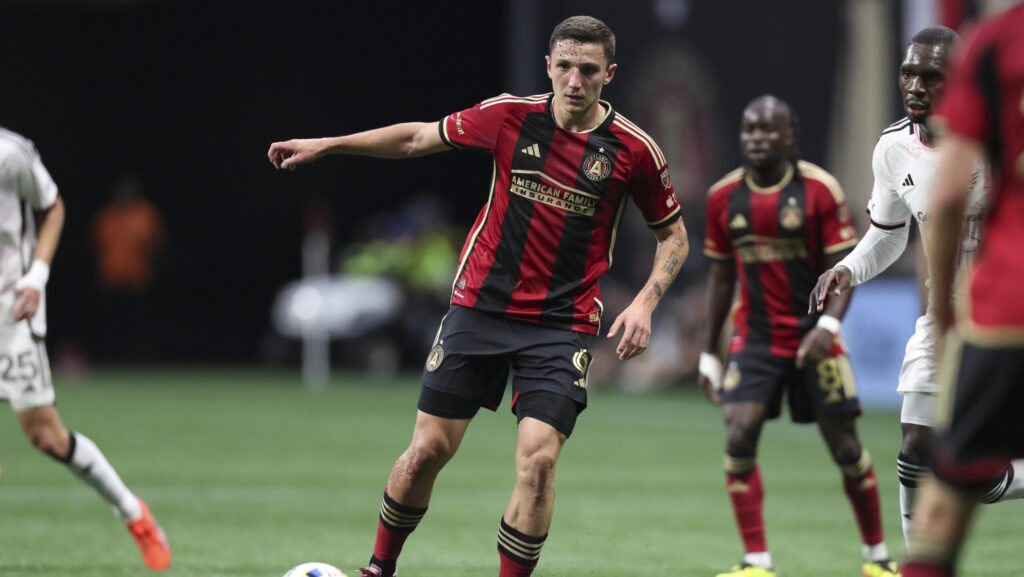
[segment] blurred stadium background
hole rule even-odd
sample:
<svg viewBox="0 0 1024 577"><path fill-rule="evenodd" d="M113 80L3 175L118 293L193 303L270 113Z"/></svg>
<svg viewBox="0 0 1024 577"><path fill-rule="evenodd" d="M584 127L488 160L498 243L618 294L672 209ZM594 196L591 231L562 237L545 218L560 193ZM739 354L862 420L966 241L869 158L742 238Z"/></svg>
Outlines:
<svg viewBox="0 0 1024 577"><path fill-rule="evenodd" d="M740 162L736 138L740 109L755 96L770 92L790 102L802 117L802 156L837 175L858 217L871 189L870 153L881 129L902 115L895 81L902 48L913 32L931 23L959 26L1001 2L978 0L612 0L398 1L0 0L0 124L32 138L65 197L68 217L49 286L49 349L64 420L96 438L130 485L149 500L172 536L176 558L169 575L274 575L300 561L322 558L350 570L365 560L386 471L408 438L417 391L416 376L442 314L462 238L484 201L491 163L484 156L454 153L401 162L338 157L286 174L272 170L264 153L272 140L341 134L408 120L432 120L502 92L533 94L550 89L542 68L548 32L563 17L584 12L606 20L617 33L620 70L603 97L655 137L668 157L694 250L658 314L652 349L624 366L599 350L590 378L595 398L560 468L560 506L538 575L612 575L627 570L705 575L724 568L740 552L720 474L721 433L718 412L705 404L692 387L703 324L703 202L705 188ZM0 575L130 575L136 555L116 525L97 527L98 499L59 468L31 453L12 418L0 418ZM853 529L836 474L814 433L780 422L761 446L769 493L767 516L777 562L788 574L848 574L858 566ZM511 482L511 416L479 418L403 563L424 575L476 575L495 564L491 537ZM915 248L883 278L859 289L843 327L868 413L860 428L879 465L890 548L902 552L893 470L899 435L895 382L905 343L920 309ZM100 264L128 240L104 240L103 210L128 188L150 203L136 240L146 246L132 282L113 282ZM623 219L614 266L603 282L608 310L616 315L649 272L654 242L635 213ZM973 575L1004 575L1024 523L1008 515L1010 504L983 517L966 561Z"/></svg>

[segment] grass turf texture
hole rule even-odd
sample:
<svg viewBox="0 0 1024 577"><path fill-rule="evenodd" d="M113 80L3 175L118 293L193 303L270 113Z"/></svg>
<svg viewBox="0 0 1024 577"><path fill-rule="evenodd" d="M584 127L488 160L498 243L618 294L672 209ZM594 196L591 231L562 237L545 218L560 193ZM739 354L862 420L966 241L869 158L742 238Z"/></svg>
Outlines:
<svg viewBox="0 0 1024 577"><path fill-rule="evenodd" d="M356 375L336 378L326 392L309 393L291 373L189 370L177 372L101 372L74 380L58 378L58 406L67 425L94 438L131 488L148 501L170 536L175 556L166 576L228 576L277 577L299 562L318 560L337 565L352 576L371 554L381 493L392 463L409 442L418 392L416 376L385 383ZM721 415L692 388L647 395L595 391L558 463L556 512L536 576L712 575L739 561L742 551L723 484ZM0 576L118 577L146 574L131 539L94 492L57 464L31 450L11 414L0 418L0 552ZM771 422L762 437L760 460L766 487L766 525L775 564L781 576L859 576L860 541L840 478L814 428ZM504 406L496 415L483 410L470 428L459 453L440 476L427 517L406 544L400 574L410 577L497 575L496 531L513 482L514 418ZM1020 502L983 508L962 566L972 576L1004 576L1022 564ZM887 542L895 557L903 556L894 465L900 437L897 414L877 411L860 419L861 438L872 452L880 478Z"/></svg>

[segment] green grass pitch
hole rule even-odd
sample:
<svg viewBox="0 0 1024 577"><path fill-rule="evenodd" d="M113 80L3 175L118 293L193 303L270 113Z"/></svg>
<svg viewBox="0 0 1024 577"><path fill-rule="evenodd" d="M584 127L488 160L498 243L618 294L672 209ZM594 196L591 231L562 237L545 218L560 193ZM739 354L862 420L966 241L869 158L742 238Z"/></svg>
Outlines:
<svg viewBox="0 0 1024 577"><path fill-rule="evenodd" d="M354 375L337 377L326 392L309 393L291 373L199 369L157 372L99 372L75 380L58 377L58 406L67 425L93 437L132 489L148 501L169 535L175 556L166 576L231 576L276 577L298 562L320 560L337 565L353 576L371 553L380 498L391 465L409 441L418 391L416 376L384 382ZM596 390L558 464L556 513L536 576L713 575L741 559L741 548L724 487L722 468L723 429L719 412L691 387L643 396ZM0 576L120 577L146 574L131 539L94 492L57 464L31 450L10 413L0 419ZM858 533L836 469L815 429L778 421L766 428L759 457L766 486L766 520L769 542L780 577L858 576L861 561ZM483 410L471 426L460 452L441 475L427 516L405 546L399 574L409 577L474 577L497 574L496 531L513 482L514 417L503 406L496 415ZM1024 511L1020 502L984 507L962 564L966 575L1001 577L1024 565ZM873 454L880 480L887 542L895 558L903 557L894 469L900 431L896 412L871 412L859 421L862 439Z"/></svg>

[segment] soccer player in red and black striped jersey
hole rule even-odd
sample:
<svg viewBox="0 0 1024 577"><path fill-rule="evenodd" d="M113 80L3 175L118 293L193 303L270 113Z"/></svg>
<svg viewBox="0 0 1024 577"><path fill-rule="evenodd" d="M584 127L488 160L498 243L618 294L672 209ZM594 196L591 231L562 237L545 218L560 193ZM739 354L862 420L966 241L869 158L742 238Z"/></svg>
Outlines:
<svg viewBox="0 0 1024 577"><path fill-rule="evenodd" d="M1024 3L1018 3L998 16L976 25L964 40L952 65L937 113L949 132L940 141L940 157L930 213L933 229L928 241L932 302L936 324L946 336L932 465L935 477L927 479L922 485L914 511L909 561L902 572L905 577L950 577L955 574L957 562L974 508L994 481L1003 476L1011 459L1024 457L1024 308L1021 298L1024 270L1021 248L1024 243L1024 34ZM955 323L951 311L958 241L971 189L972 168L979 158L987 158L992 168L992 187L984 240L970 270L962 278Z"/></svg>
<svg viewBox="0 0 1024 577"><path fill-rule="evenodd" d="M267 154L275 167L291 169L330 153L403 158L462 148L486 151L493 157L493 173L486 202L463 247L450 305L426 362L412 443L394 465L385 490L373 555L363 577L392 577L404 541L425 514L435 477L456 451L471 420L481 406L496 409L511 371L513 394L510 405L518 420L517 477L497 535L501 577L524 577L534 570L546 537L554 505L554 472L558 456L585 404L591 340L600 332L604 311L597 279L611 266L615 233L625 205L632 198L659 242L652 274L629 307L610 324L608 339L621 335L617 349L620 361L642 354L649 342L652 312L680 269L689 247L665 159L653 139L599 98L602 88L615 76L615 39L609 27L592 17L576 16L559 23L550 37L547 70L554 92L525 98L504 94L448 116L439 122L401 124L342 137L274 143Z"/></svg>
<svg viewBox="0 0 1024 577"><path fill-rule="evenodd" d="M892 576L895 572L883 539L877 483L871 459L856 435L855 419L860 413L853 374L837 331L850 299L849 292L829 300L823 315L808 312L807 300L819 274L839 261L857 242L840 186L828 172L797 158L797 117L786 103L769 95L756 98L744 111L741 123L740 142L745 164L711 187L708 202L705 252L713 261L706 295L711 325L700 365L701 383L712 402L722 404L727 430L725 466L728 491L745 548L744 562L718 577L771 577L775 575L763 527L763 485L755 454L764 421L779 416L784 393L795 423L816 422L833 458L842 471L843 483L862 535L865 577ZM717 355L723 327L739 280L739 301L732 318L735 329L729 341L729 353L724 375Z"/></svg>

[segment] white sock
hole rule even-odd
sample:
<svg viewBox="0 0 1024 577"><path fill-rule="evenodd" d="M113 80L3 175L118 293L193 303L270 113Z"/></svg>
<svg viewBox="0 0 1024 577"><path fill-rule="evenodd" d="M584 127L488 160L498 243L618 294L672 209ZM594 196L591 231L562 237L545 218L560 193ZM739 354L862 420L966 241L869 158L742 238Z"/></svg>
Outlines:
<svg viewBox="0 0 1024 577"><path fill-rule="evenodd" d="M73 473L95 489L103 499L110 503L123 521L133 521L141 518L142 514L138 500L125 485L98 447L88 438L78 432L71 432L71 452L67 464Z"/></svg>
<svg viewBox="0 0 1024 577"><path fill-rule="evenodd" d="M863 557L866 562L878 562L885 561L890 559L886 545L884 541L874 545L863 544L862 549Z"/></svg>
<svg viewBox="0 0 1024 577"><path fill-rule="evenodd" d="M998 501L1001 501L1024 498L1024 459L1011 460L1011 467L1013 471L1013 477L1006 491Z"/></svg>
<svg viewBox="0 0 1024 577"><path fill-rule="evenodd" d="M913 523L912 518L913 509L916 498L916 488L910 488L902 484L899 485L900 509L903 533L908 551L909 548Z"/></svg>
<svg viewBox="0 0 1024 577"><path fill-rule="evenodd" d="M771 556L767 550L763 552L751 553L746 553L744 556L744 563L768 569L772 569L773 566Z"/></svg>

